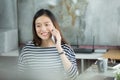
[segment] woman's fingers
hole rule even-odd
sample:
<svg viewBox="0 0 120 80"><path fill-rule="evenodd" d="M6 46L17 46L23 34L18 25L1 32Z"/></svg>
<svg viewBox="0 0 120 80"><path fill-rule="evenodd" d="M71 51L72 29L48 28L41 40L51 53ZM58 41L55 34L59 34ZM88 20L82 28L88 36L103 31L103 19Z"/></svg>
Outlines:
<svg viewBox="0 0 120 80"><path fill-rule="evenodd" d="M51 32L54 36L58 34L58 30L56 29L52 29Z"/></svg>

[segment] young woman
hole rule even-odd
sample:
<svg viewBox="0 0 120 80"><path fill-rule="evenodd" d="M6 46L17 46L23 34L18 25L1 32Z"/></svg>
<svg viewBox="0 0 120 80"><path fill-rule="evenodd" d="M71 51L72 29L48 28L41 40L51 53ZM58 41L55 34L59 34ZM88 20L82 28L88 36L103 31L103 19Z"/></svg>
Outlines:
<svg viewBox="0 0 120 80"><path fill-rule="evenodd" d="M55 18L55 17L51 11L44 9L40 9L35 15L33 19L33 40L27 43L23 48L19 57L19 71L23 73L22 74L24 73L24 75L29 77L30 78L35 78L39 80L74 80L77 78L78 74L76 61L75 56L75 54L73 50L67 43L63 37L58 24Z"/></svg>

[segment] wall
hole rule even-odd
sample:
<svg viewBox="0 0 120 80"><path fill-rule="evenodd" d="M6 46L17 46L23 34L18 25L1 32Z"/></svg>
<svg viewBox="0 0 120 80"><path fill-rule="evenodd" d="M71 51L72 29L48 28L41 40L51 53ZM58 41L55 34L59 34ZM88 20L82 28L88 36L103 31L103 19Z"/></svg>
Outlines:
<svg viewBox="0 0 120 80"><path fill-rule="evenodd" d="M85 43L88 43L90 36L92 37L95 36L95 44L106 45L120 45L120 34L119 36L120 32L120 1L118 0L91 0L93 1L89 0L88 1L88 5L86 11L86 15L85 17L86 23L85 38L86 36Z"/></svg>
<svg viewBox="0 0 120 80"><path fill-rule="evenodd" d="M16 5L17 1L18 0L0 0L0 28L4 28L5 30L5 28L10 29L17 29L17 3Z"/></svg>
<svg viewBox="0 0 120 80"><path fill-rule="evenodd" d="M2 53L9 52L9 51L18 49L18 33L17 18L17 0L0 0L0 54Z"/></svg>

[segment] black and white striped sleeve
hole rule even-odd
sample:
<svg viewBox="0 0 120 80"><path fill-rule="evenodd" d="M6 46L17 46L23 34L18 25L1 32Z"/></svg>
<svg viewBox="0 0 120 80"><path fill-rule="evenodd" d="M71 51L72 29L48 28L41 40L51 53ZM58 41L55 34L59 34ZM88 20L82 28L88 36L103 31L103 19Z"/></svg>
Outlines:
<svg viewBox="0 0 120 80"><path fill-rule="evenodd" d="M24 55L26 47L23 47L21 51L20 49L20 53L18 59L18 71L20 72L24 72L25 68L25 64L23 60L24 60Z"/></svg>
<svg viewBox="0 0 120 80"><path fill-rule="evenodd" d="M65 44L62 46L64 50L65 51L68 58L72 64L72 67L71 65L70 69L67 70L68 77L72 80L75 80L77 78L78 74L77 65L76 61L75 54L72 48L66 44Z"/></svg>

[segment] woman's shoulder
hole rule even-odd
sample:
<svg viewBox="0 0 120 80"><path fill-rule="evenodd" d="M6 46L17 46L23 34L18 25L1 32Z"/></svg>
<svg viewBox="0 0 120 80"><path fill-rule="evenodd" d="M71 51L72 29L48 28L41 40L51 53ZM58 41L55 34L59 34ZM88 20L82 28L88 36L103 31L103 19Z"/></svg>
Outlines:
<svg viewBox="0 0 120 80"><path fill-rule="evenodd" d="M33 41L28 41L27 40L26 45L34 45Z"/></svg>
<svg viewBox="0 0 120 80"><path fill-rule="evenodd" d="M72 49L72 47L68 44L62 44L63 49L64 48L68 48Z"/></svg>
<svg viewBox="0 0 120 80"><path fill-rule="evenodd" d="M30 47L34 46L33 41L28 41L26 42L22 45L22 49L30 48Z"/></svg>
<svg viewBox="0 0 120 80"><path fill-rule="evenodd" d="M67 54L70 58L76 55L75 54L75 53L73 49L70 45L66 44L63 44L62 47L66 53L66 56Z"/></svg>
<svg viewBox="0 0 120 80"><path fill-rule="evenodd" d="M24 53L30 50L30 48L31 50L33 46L34 48L34 45L32 41L28 41L23 44L22 45L20 48L20 53Z"/></svg>
<svg viewBox="0 0 120 80"><path fill-rule="evenodd" d="M34 45L33 41L27 41L24 46L34 46Z"/></svg>
<svg viewBox="0 0 120 80"><path fill-rule="evenodd" d="M62 48L66 50L69 50L73 52L73 51L72 47L68 44L62 44Z"/></svg>

